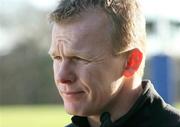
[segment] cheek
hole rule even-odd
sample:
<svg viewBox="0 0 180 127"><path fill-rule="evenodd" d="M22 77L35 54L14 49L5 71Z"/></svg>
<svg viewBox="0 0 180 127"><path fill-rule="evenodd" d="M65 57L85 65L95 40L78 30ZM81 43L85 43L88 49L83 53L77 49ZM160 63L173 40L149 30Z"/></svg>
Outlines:
<svg viewBox="0 0 180 127"><path fill-rule="evenodd" d="M57 71L60 66L60 62L58 60L54 60L53 62L53 66L54 72L56 69Z"/></svg>
<svg viewBox="0 0 180 127"><path fill-rule="evenodd" d="M59 69L60 69L60 65L57 61L53 61L53 70L55 83L57 78L57 77Z"/></svg>
<svg viewBox="0 0 180 127"><path fill-rule="evenodd" d="M110 84L108 80L107 79L106 73L104 73L104 71L100 68L95 67L91 66L93 67L88 67L84 69L81 70L79 76L80 74L80 80L86 89L88 94L88 98L93 101L96 102L96 101L102 103L103 99L104 101L106 97L107 99L107 96L111 94L110 91L111 91L110 88L111 88L109 84Z"/></svg>

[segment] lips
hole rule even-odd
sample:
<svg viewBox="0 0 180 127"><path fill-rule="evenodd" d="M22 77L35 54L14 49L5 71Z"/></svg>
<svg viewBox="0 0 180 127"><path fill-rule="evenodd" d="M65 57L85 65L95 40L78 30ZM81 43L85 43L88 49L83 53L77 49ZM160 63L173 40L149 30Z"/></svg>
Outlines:
<svg viewBox="0 0 180 127"><path fill-rule="evenodd" d="M81 89L76 89L70 88L66 86L61 85L57 85L57 87L59 91L60 94L64 100L72 101L81 99L83 96L84 94L85 96L85 91L84 91Z"/></svg>
<svg viewBox="0 0 180 127"><path fill-rule="evenodd" d="M62 95L64 99L73 101L74 100L78 100L82 98L84 96L82 95L86 93L83 91L71 91L69 92L62 92Z"/></svg>
<svg viewBox="0 0 180 127"><path fill-rule="evenodd" d="M80 94L84 93L84 91L77 91L73 92L61 92L64 94L69 95L73 95Z"/></svg>

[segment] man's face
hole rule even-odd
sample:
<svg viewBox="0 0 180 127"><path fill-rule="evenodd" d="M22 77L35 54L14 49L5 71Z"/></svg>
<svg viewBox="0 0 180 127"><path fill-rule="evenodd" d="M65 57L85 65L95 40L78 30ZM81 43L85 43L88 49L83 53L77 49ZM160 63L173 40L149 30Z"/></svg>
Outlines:
<svg viewBox="0 0 180 127"><path fill-rule="evenodd" d="M53 58L53 62L54 76L55 82L60 94L63 99L65 108L68 113L74 115L86 116L89 115L95 115L100 113L103 111L108 110L110 103L114 103L115 98L117 93L120 89L122 82L122 75L125 59L121 56L114 56L113 54L110 36L111 29L107 17L103 12L99 11L89 11L84 13L82 17L71 22L65 23L54 24L52 32L52 42L50 50L50 54Z"/></svg>

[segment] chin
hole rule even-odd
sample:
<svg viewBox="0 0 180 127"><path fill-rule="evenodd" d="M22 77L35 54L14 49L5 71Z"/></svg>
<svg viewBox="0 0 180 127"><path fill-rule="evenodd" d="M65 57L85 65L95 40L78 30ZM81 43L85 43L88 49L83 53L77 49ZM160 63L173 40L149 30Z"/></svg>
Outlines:
<svg viewBox="0 0 180 127"><path fill-rule="evenodd" d="M77 104L71 103L69 103L65 102L64 105L64 107L67 113L71 115L79 115L77 116L82 115L83 111L82 108L82 104L81 106Z"/></svg>
<svg viewBox="0 0 180 127"><path fill-rule="evenodd" d="M92 112L88 110L92 108L89 107L86 107L86 108L81 105L82 106L72 105L73 104L69 105L65 104L64 105L66 111L69 115L82 116L87 116L92 115Z"/></svg>
<svg viewBox="0 0 180 127"><path fill-rule="evenodd" d="M82 111L78 110L66 109L65 108L66 112L70 115L79 116L87 116L87 115L84 111L80 110Z"/></svg>

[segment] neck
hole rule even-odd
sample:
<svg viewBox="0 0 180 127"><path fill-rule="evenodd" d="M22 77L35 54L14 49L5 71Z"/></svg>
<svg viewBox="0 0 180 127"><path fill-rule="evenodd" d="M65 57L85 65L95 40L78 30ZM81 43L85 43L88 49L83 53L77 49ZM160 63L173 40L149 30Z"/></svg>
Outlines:
<svg viewBox="0 0 180 127"><path fill-rule="evenodd" d="M88 119L89 122L91 127L100 127L100 123L101 125L100 120L100 115L96 115L98 116L89 116Z"/></svg>
<svg viewBox="0 0 180 127"><path fill-rule="evenodd" d="M109 104L105 109L104 111L109 112L111 115L111 119L113 122L115 121L126 114L132 107L133 105L136 101L142 92L142 88L140 84L141 84L141 79L136 80L134 79L129 80L129 78L127 82L126 80L121 89L118 93ZM100 115L91 116L88 117L89 122L91 126L92 127L99 127L101 123L100 122L100 116L102 114L98 114Z"/></svg>

